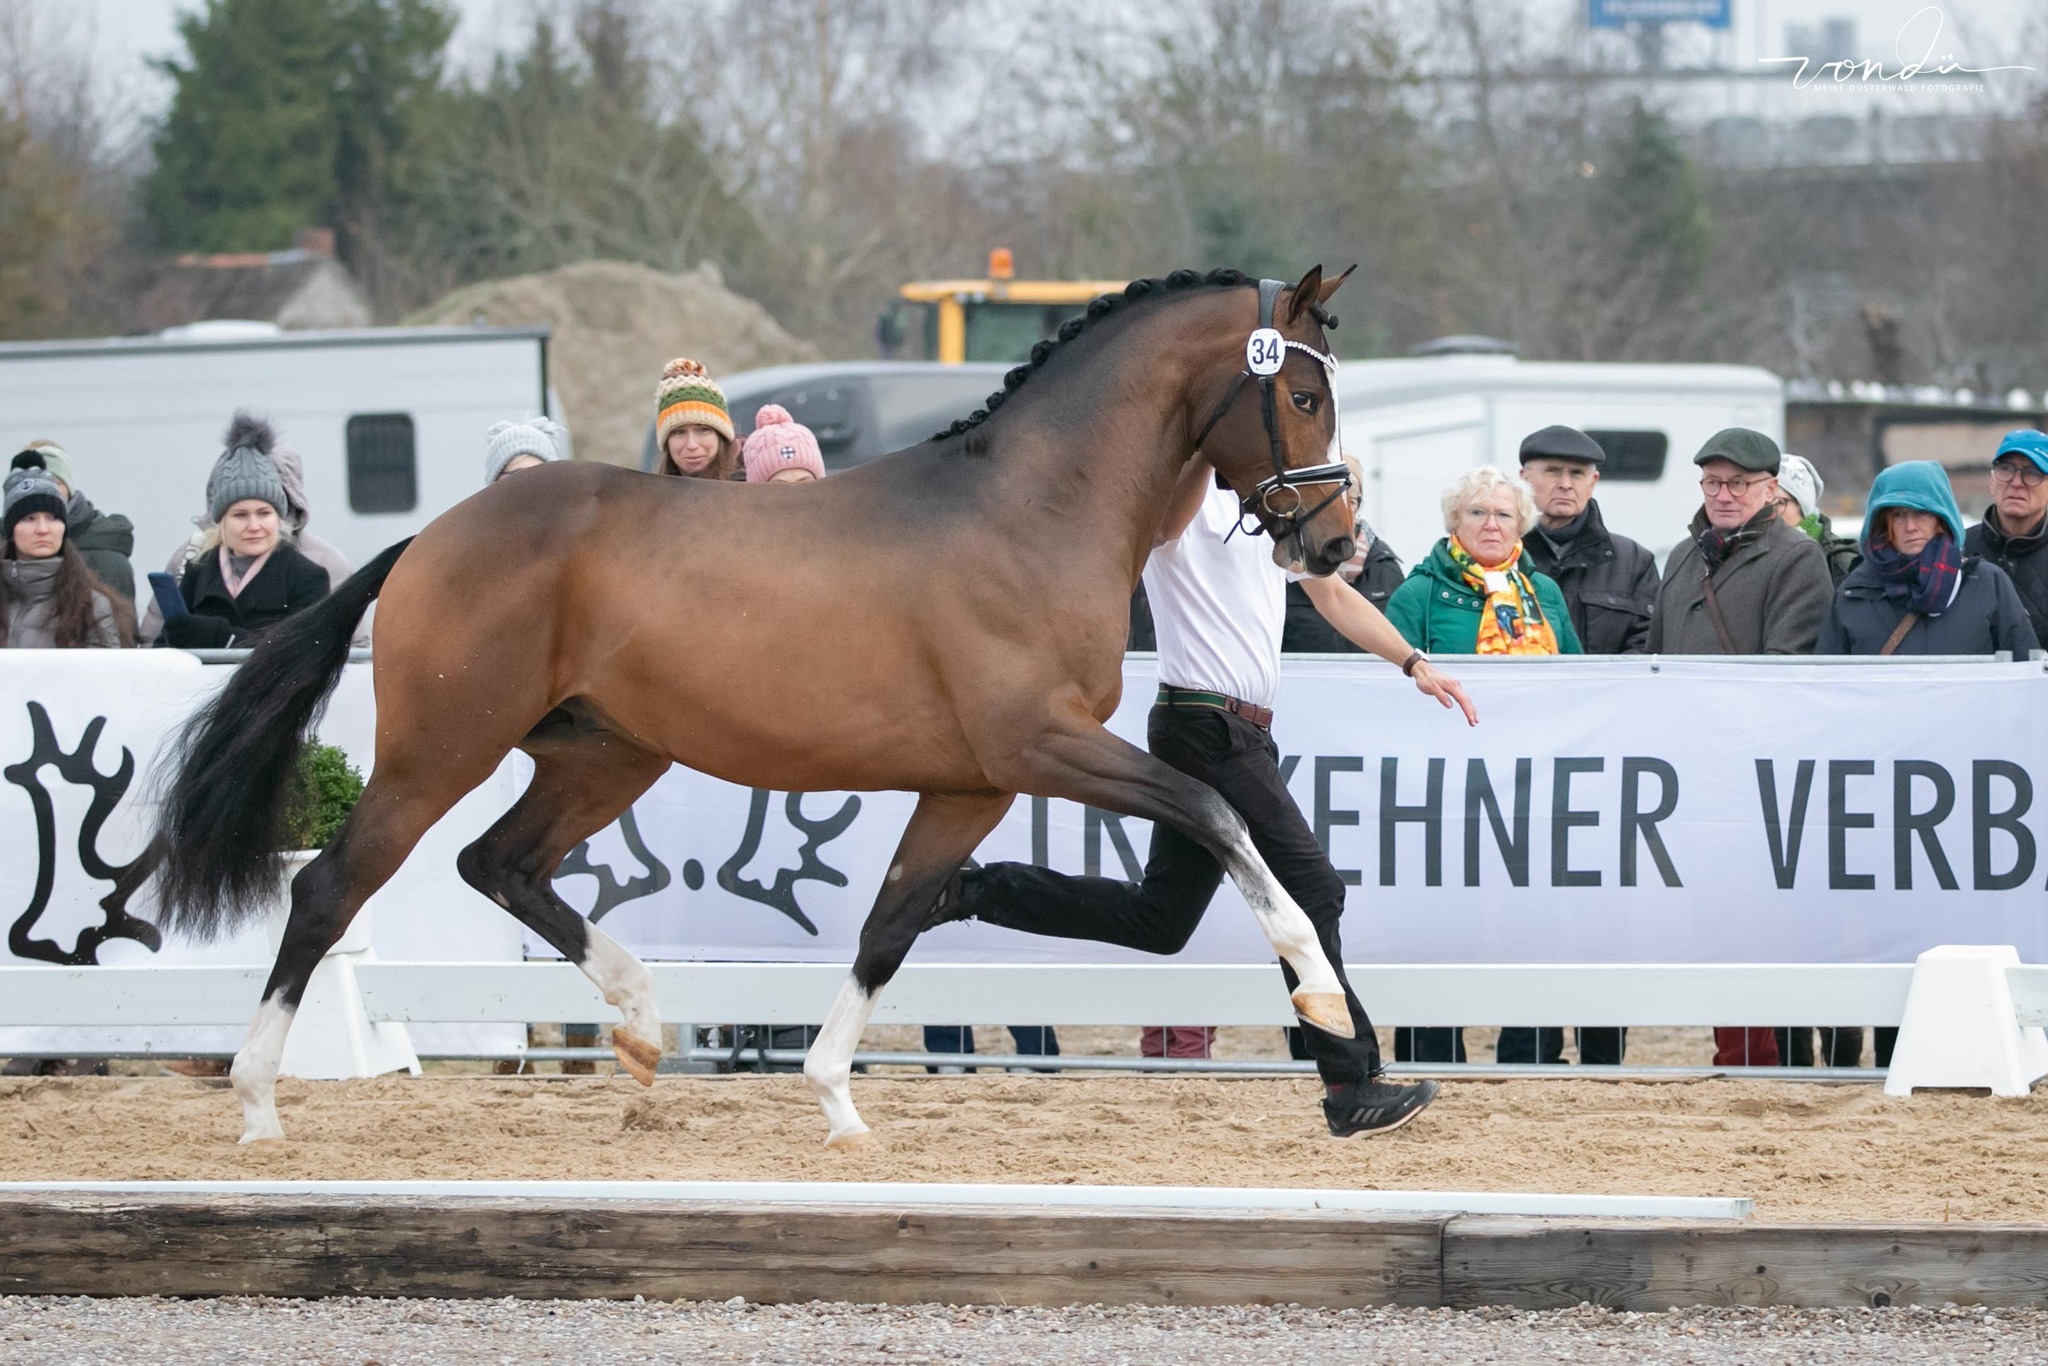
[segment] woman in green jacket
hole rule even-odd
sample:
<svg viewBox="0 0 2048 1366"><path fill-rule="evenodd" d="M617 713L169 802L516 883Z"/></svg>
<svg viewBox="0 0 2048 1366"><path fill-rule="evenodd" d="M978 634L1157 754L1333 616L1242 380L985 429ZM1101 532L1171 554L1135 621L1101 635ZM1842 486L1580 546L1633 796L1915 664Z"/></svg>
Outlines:
<svg viewBox="0 0 2048 1366"><path fill-rule="evenodd" d="M1537 521L1533 499L1526 485L1488 465L1472 470L1445 493L1442 503L1447 534L1389 598L1384 612L1408 640L1432 654L1543 655L1583 653L1561 590L1552 579L1536 571L1523 551L1522 537Z"/></svg>
<svg viewBox="0 0 2048 1366"><path fill-rule="evenodd" d="M1448 533L1389 598L1384 613L1408 641L1433 654L1532 655L1579 654L1583 652L1559 585L1536 570L1524 554L1522 539L1538 519L1529 487L1490 465L1472 470L1444 494L1442 505ZM1397 1028L1394 1053L1397 1061L1464 1062L1466 1058L1462 1027ZM1561 1062L1562 1029L1503 1028L1496 1051L1499 1062Z"/></svg>

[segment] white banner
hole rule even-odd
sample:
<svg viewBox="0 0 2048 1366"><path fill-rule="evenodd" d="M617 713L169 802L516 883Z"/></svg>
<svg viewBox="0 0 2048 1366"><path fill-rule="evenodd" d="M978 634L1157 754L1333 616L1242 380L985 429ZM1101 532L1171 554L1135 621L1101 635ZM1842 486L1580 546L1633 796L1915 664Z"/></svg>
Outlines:
<svg viewBox="0 0 2048 1366"><path fill-rule="evenodd" d="M0 650L0 923L8 927L0 964L271 963L272 957L260 922L219 943L197 944L158 931L152 883L133 885L132 874L155 826L151 792L157 758L186 716L232 675L228 666L206 666L181 651ZM409 962L520 958L520 926L458 880L454 854L508 806L515 790L510 764L430 831L392 884L370 900L374 946L382 958ZM0 1029L0 1055L38 1047L217 1050L238 1047L243 1031L188 1027L142 1031L107 1029ZM351 666L338 689L320 732L369 768L375 726L369 666ZM418 1026L413 1035L422 1051L498 1050L523 1043L523 1031L508 1026Z"/></svg>
<svg viewBox="0 0 2048 1366"><path fill-rule="evenodd" d="M2048 961L2048 814L2033 785L2048 768L2048 681L2041 664L1786 663L1620 660L1456 661L1483 716L1472 731L1375 661L1289 660L1275 732L1291 791L1351 885L1344 932L1348 958L1362 962L1903 962L1935 943L2013 943L2028 961ZM148 890L124 875L147 842L146 776L176 723L229 672L175 652L6 652L0 657L0 912L7 962L268 961L259 930L211 947L163 941ZM846 962L914 799L902 794L789 794L740 789L673 769L631 813L570 857L557 881L565 897L647 957ZM377 951L388 960L519 958L520 928L456 877L453 855L508 805L523 778L517 757L438 825L371 905ZM1037 861L1064 871L1137 877L1150 839L1143 822L1022 798L976 857ZM1140 954L962 923L932 931L915 950L922 961L1149 961ZM1272 958L1241 899L1226 885L1183 957L1187 962L1264 963ZM321 731L369 767L373 719L368 665L350 667ZM1115 730L1140 743L1154 683L1150 659L1132 657Z"/></svg>
<svg viewBox="0 0 2048 1366"><path fill-rule="evenodd" d="M2048 960L2048 807L2036 801L2033 775L2048 771L2048 680L2040 663L1723 662L1630 659L1533 661L1455 660L1483 720L1472 730L1383 665L1358 659L1289 659L1274 730L1289 788L1349 885L1343 943L1352 962L1904 962L1936 943L2011 943L2030 961ZM637 804L633 829L608 829L558 881L566 896L638 952L658 958L850 961L864 916L914 801L906 795L752 793L675 769ZM1150 837L1148 823L1022 797L976 855L1129 878L1140 876ZM914 951L924 961L1147 961L1147 956L1093 943L1051 940L971 923L938 927ZM1241 897L1226 883L1182 960L1252 964L1272 959ZM1131 657L1114 731L1140 744L1156 681L1149 658Z"/></svg>

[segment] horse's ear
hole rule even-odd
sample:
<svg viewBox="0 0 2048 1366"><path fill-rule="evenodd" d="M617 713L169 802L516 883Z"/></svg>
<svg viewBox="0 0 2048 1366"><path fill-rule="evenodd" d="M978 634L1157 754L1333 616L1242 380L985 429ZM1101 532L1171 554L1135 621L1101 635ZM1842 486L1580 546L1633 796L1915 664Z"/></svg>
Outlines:
<svg viewBox="0 0 2048 1366"><path fill-rule="evenodd" d="M1333 279L1322 281L1316 299L1317 304L1326 303L1357 268L1355 263Z"/></svg>
<svg viewBox="0 0 2048 1366"><path fill-rule="evenodd" d="M1322 283L1322 266L1318 264L1311 268L1292 289L1286 314L1286 321L1291 324L1298 321L1310 305L1318 302Z"/></svg>

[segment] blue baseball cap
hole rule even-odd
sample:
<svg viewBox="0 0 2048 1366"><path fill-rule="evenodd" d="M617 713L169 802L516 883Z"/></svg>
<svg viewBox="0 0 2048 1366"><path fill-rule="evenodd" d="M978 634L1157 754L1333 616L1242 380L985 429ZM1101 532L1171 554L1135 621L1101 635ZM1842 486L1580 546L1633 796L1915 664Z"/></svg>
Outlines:
<svg viewBox="0 0 2048 1366"><path fill-rule="evenodd" d="M2024 455L2043 471L2048 473L2048 434L2032 429L2017 429L2006 434L2001 441L1993 462L2009 454Z"/></svg>

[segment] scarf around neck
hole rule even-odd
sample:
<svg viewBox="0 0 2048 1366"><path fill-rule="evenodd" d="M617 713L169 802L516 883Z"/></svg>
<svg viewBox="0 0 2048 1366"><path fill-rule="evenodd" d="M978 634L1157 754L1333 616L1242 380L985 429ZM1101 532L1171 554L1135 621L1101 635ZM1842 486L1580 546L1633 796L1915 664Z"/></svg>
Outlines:
<svg viewBox="0 0 2048 1366"><path fill-rule="evenodd" d="M1588 506L1564 526L1553 530L1538 524L1536 532L1550 547L1554 554L1561 556L1573 547L1586 530L1591 520L1592 506L1589 500Z"/></svg>
<svg viewBox="0 0 2048 1366"><path fill-rule="evenodd" d="M1962 557L1953 536L1945 531L1931 539L1916 556L1907 557L1888 542L1871 539L1866 557L1880 580L1885 598L1905 602L1910 610L1926 617L1939 616L1949 608L1960 590Z"/></svg>
<svg viewBox="0 0 2048 1366"><path fill-rule="evenodd" d="M1712 525L1707 519L1704 508L1695 518L1695 536L1701 551L1706 573L1711 575L1738 549L1752 542L1763 534L1769 522L1776 517L1775 510L1768 505L1747 522L1732 530L1724 531Z"/></svg>
<svg viewBox="0 0 2048 1366"><path fill-rule="evenodd" d="M235 561L244 557L232 555L223 544L219 549L219 568L226 588L231 599L238 599L242 591L261 571L275 550L275 546L261 555L248 560L241 571L237 572Z"/></svg>
<svg viewBox="0 0 2048 1366"><path fill-rule="evenodd" d="M1520 568L1524 547L1519 539L1510 549L1503 565L1483 567L1454 536L1446 538L1448 553L1468 587L1484 595L1476 647L1479 655L1557 655L1558 642L1538 603L1532 581Z"/></svg>

